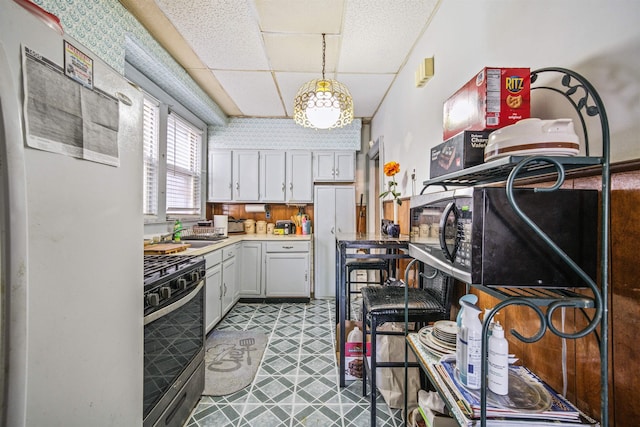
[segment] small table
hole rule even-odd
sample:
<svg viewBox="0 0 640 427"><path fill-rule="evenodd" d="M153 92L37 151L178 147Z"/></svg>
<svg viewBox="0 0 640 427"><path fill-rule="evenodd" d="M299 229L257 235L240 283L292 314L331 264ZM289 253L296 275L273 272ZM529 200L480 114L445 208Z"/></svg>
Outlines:
<svg viewBox="0 0 640 427"><path fill-rule="evenodd" d="M357 258L362 259L370 258L383 259L397 259L410 258L408 251L409 235L401 235L396 238L376 233L336 233L336 281L337 323L339 327L339 382L340 387L345 387L345 355L347 298L346 279L346 267L347 259ZM348 253L348 249L365 249L369 253ZM372 249L383 249L386 253L370 253Z"/></svg>

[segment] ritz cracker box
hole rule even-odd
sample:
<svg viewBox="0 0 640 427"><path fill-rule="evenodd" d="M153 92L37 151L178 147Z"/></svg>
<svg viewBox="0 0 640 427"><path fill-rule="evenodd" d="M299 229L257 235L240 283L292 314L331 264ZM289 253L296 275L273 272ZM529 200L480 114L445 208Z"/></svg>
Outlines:
<svg viewBox="0 0 640 427"><path fill-rule="evenodd" d="M453 95L445 101L443 111L443 142L466 130L472 130L477 131L498 129L530 117L530 68L511 68L485 67Z"/></svg>

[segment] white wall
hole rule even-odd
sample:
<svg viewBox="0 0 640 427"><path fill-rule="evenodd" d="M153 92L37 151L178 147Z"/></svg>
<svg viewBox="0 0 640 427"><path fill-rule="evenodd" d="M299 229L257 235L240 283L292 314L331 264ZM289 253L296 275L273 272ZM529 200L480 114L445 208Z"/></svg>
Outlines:
<svg viewBox="0 0 640 427"><path fill-rule="evenodd" d="M485 66L520 66L535 69L549 66L568 68L580 73L592 83L604 101L611 127L612 145L612 161L640 157L640 24L640 1L634 0L536 0L442 0L440 7L372 121L371 139L384 138L381 163L393 160L401 163L399 186L403 196L411 194L410 172L415 168L418 193L422 187L421 183L429 178L429 149L442 142L442 107L444 101ZM422 88L415 88L414 73L422 57L435 57L435 76Z"/></svg>

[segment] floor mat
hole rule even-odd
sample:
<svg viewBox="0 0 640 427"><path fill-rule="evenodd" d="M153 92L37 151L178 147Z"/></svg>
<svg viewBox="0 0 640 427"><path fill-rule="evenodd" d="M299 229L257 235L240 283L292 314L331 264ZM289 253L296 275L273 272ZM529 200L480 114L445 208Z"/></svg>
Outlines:
<svg viewBox="0 0 640 427"><path fill-rule="evenodd" d="M213 331L206 341L205 356L205 386L203 395L216 396L222 396L234 393L250 385L258 370L267 342L267 336L261 332L249 331Z"/></svg>

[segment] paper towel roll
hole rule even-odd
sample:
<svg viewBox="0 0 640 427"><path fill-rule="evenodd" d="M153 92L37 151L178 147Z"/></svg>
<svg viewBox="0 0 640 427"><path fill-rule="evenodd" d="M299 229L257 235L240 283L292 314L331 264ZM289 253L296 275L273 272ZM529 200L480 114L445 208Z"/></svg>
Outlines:
<svg viewBox="0 0 640 427"><path fill-rule="evenodd" d="M228 215L214 215L213 223L214 229L215 230L221 229L223 230L222 234L225 236L229 235L228 234Z"/></svg>
<svg viewBox="0 0 640 427"><path fill-rule="evenodd" d="M246 205L245 206L245 211L248 213L260 212L264 212L266 211L265 206L264 204L248 204Z"/></svg>

